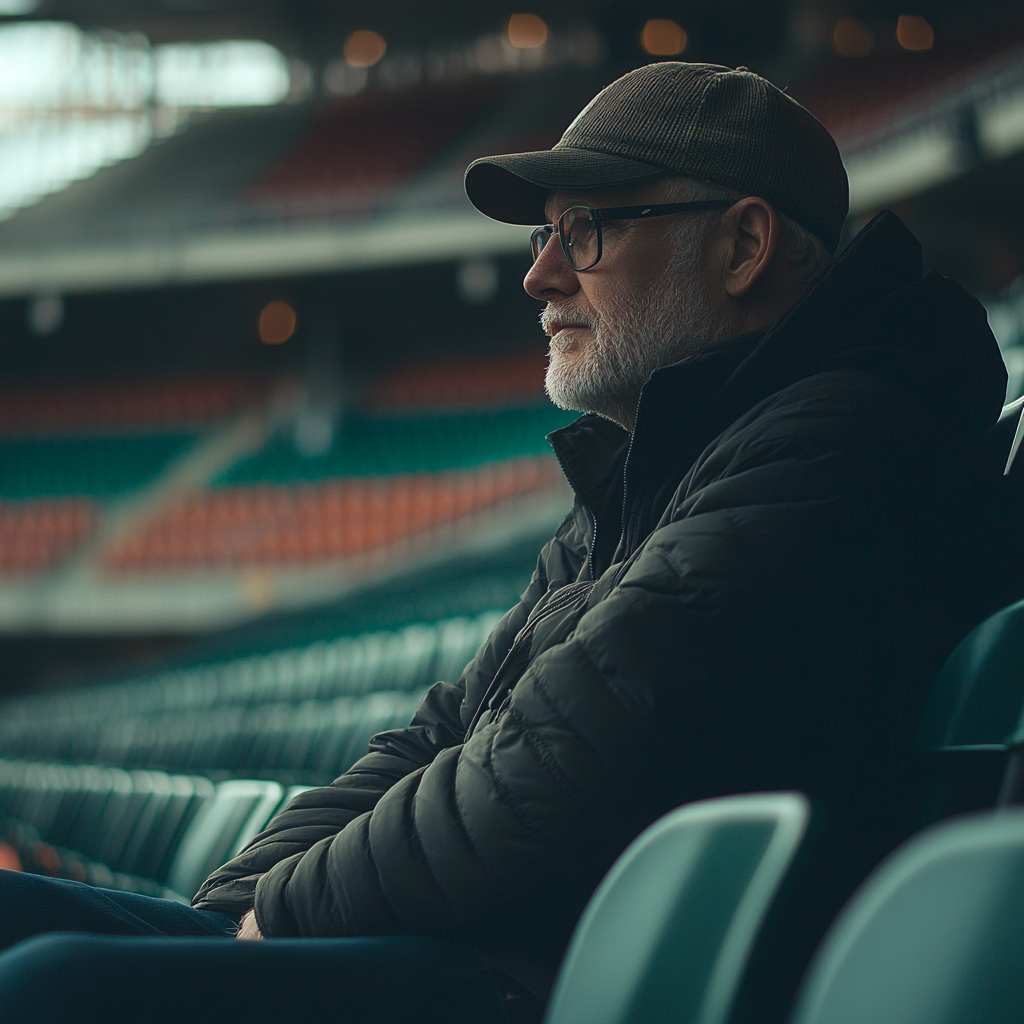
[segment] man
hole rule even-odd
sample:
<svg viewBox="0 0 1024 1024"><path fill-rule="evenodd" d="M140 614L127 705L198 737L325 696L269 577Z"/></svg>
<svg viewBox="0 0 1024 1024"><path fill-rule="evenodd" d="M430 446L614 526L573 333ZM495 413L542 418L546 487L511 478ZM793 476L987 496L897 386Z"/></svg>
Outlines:
<svg viewBox="0 0 1024 1024"><path fill-rule="evenodd" d="M555 403L587 414L549 439L577 495L574 507L540 555L531 584L457 681L435 684L409 727L374 737L369 754L330 786L299 795L249 847L205 882L193 905L242 922L239 937L430 935L461 939L541 1001L546 997L574 923L604 872L637 832L675 805L703 797L756 790L798 789L815 799L828 822L827 852L806 890L819 909L804 945L872 863L912 827L917 791L908 753L913 722L931 677L960 634L987 611L962 544L981 433L998 418L1007 379L983 309L954 283L922 272L919 245L893 215L883 213L835 260L847 207L847 181L835 143L807 111L748 70L668 62L635 70L597 95L551 151L479 159L466 172L467 193L482 213L536 227L526 291L545 304L540 321L551 339L546 388Z"/></svg>
<svg viewBox="0 0 1024 1024"><path fill-rule="evenodd" d="M479 210L500 220L537 225L526 291L546 304L540 320L551 338L547 390L554 403L589 414L550 438L578 500L540 557L531 585L457 681L436 684L409 728L375 737L369 754L330 787L303 794L243 854L212 875L195 906L247 914L240 937L420 933L461 937L542 998L547 993L575 920L601 876L633 836L660 814L690 799L751 790L800 789L814 797L835 820L829 909L907 828L914 795L905 760L916 711L941 659L981 612L966 582L958 491L975 487L970 468L981 433L999 417L1006 376L982 307L950 280L922 276L920 246L893 215L882 215L834 262L847 207L847 181L835 143L809 112L749 71L667 62L635 70L596 96L551 151L480 159L466 173L466 191Z"/></svg>

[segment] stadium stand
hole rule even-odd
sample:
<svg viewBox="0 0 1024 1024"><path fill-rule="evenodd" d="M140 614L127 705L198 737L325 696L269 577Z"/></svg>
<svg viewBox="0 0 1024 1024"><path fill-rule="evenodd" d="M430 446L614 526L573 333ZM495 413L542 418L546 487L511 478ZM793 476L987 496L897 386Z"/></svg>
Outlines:
<svg viewBox="0 0 1024 1024"><path fill-rule="evenodd" d="M304 134L249 188L249 197L256 202L309 208L335 205L358 206L378 200L404 180L408 180L448 143L460 135L496 96L495 82L476 83L453 86L438 86L400 95L369 93L338 102L324 111Z"/></svg>
<svg viewBox="0 0 1024 1024"><path fill-rule="evenodd" d="M328 783L361 756L373 734L407 724L428 685L436 678L455 678L501 614L490 612L470 618L459 617L190 667L108 685L24 697L4 702L0 732L0 858L13 867L149 894L191 896L209 871L252 837L282 801L306 785Z"/></svg>
<svg viewBox="0 0 1024 1024"><path fill-rule="evenodd" d="M1022 32L1003 32L974 41L972 46L947 47L914 54L881 50L858 60L833 56L817 64L807 78L792 90L795 97L816 115L842 145L848 140L856 139L897 123L905 112L933 102L938 96L962 92L978 74L984 77L1020 63Z"/></svg>
<svg viewBox="0 0 1024 1024"><path fill-rule="evenodd" d="M513 498L553 486L561 477L543 437L574 418L541 400L543 362L532 355L476 362L419 364L392 372L371 388L369 402L377 410L348 416L330 449L319 457L300 454L286 433L275 434L258 452L236 463L214 480L212 489L186 495L163 507L108 548L102 562L109 573L344 559L432 530Z"/></svg>

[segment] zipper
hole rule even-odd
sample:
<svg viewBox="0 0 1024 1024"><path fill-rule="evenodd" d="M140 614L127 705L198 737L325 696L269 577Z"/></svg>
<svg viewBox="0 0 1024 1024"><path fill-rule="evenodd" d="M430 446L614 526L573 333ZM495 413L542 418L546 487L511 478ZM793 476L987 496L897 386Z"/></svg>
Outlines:
<svg viewBox="0 0 1024 1024"><path fill-rule="evenodd" d="M512 661L514 655L521 655L527 641L531 638L538 624L572 602L576 596L593 587L592 583L568 585L559 592L537 617L527 622L515 637L513 643L494 676L478 706L464 737L464 742L468 741L486 710L494 710L490 707L501 690L501 678ZM498 711L499 715L503 713L511 699L512 687L510 689Z"/></svg>
<svg viewBox="0 0 1024 1024"><path fill-rule="evenodd" d="M633 517L627 523L627 514L628 492L626 475L635 440L636 426L642 399L642 390L641 396L637 401L633 419L634 427L630 434L630 439L624 464L623 475L623 494L622 509L620 518L622 526L622 537L625 547L624 554L628 557L630 543L630 529Z"/></svg>
<svg viewBox="0 0 1024 1024"><path fill-rule="evenodd" d="M596 517L593 512L580 496L580 490L573 476L566 466L559 452L553 447L554 454L564 475L570 484L587 516L591 529L591 542L588 546L587 565L588 574L591 581L596 580L594 559L596 547L598 526Z"/></svg>

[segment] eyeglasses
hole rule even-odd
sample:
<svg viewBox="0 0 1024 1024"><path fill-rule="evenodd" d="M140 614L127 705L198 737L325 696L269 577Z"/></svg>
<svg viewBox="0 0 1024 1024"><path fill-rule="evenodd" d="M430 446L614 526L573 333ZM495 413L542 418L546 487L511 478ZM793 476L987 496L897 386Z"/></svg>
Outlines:
<svg viewBox="0 0 1024 1024"><path fill-rule="evenodd" d="M534 263L538 259L549 241L557 231L565 257L575 271L585 271L595 266L602 257L602 223L610 220L643 219L679 213L725 208L734 205L734 200L709 200L692 202L596 209L580 206L570 207L561 214L556 225L548 224L536 228L531 235L531 246Z"/></svg>

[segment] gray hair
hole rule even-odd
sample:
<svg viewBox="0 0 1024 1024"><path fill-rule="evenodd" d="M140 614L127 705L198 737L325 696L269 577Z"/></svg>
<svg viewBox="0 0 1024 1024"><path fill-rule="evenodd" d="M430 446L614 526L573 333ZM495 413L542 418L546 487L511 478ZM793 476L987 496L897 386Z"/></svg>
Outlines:
<svg viewBox="0 0 1024 1024"><path fill-rule="evenodd" d="M781 232L779 251L783 258L789 262L802 292L808 292L833 264L834 258L819 238L783 213L777 211L780 220ZM663 178L662 192L668 201L695 201L719 199L738 201L746 197L746 193L715 184L678 176ZM716 212L711 211L692 217L681 218L673 224L674 239L684 246L699 236L705 236L714 224Z"/></svg>

